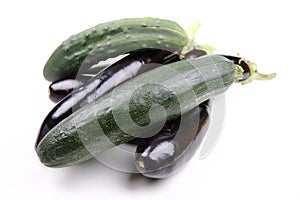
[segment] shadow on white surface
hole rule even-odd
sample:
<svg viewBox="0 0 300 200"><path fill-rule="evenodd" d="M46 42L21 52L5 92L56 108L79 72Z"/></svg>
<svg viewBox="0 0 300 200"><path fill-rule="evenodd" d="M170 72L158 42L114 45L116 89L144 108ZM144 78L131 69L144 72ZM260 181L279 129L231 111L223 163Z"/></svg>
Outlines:
<svg viewBox="0 0 300 200"><path fill-rule="evenodd" d="M145 177L140 174L136 173L128 173L120 172L105 166L96 159L92 159L88 161L74 166L63 169L64 171L61 176L57 182L64 187L68 187L72 190L78 186L81 188L84 187L91 186L92 188L97 187L101 188L102 187L115 187L119 189L122 188L126 190L137 190L145 188L151 189L152 188L161 187L161 185L165 183L170 179L163 179L159 180L151 179Z"/></svg>

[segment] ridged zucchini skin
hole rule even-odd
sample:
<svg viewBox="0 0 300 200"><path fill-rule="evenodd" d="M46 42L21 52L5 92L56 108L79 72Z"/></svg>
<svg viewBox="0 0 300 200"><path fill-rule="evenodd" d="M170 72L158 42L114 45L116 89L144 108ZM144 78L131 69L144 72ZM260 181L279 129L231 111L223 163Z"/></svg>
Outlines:
<svg viewBox="0 0 300 200"><path fill-rule="evenodd" d="M103 23L72 36L66 40L59 46L56 49L48 60L44 67L43 73L46 80L53 82L65 78L71 77L77 74L79 70L84 70L85 68L104 60L132 51L143 48L156 48L171 51L180 51L188 42L188 38L184 30L175 22L168 20L156 18L129 18Z"/></svg>
<svg viewBox="0 0 300 200"><path fill-rule="evenodd" d="M172 120L192 109L204 101L227 90L230 85L242 77L242 69L224 57L216 55L209 55L187 61L181 61L162 66L144 73L122 84L98 99L92 104L88 104L75 112L50 130L46 136L41 141L36 149L41 162L47 166L52 167L63 167L73 165L85 161L102 152L117 145L127 142L134 137L130 134L133 131L138 131L143 126L148 126L150 131L162 122ZM165 115L161 114L161 107L165 108ZM141 137L145 136L145 132L139 131ZM131 118L125 118L128 110ZM134 125L129 121L131 120L135 123ZM121 129L119 124L123 124ZM150 118L151 113L154 116ZM155 106L158 104L162 106Z"/></svg>

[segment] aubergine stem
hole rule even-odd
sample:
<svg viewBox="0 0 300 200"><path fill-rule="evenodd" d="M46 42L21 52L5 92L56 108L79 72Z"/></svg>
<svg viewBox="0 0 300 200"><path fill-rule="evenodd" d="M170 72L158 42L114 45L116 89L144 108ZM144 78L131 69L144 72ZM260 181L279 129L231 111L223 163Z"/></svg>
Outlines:
<svg viewBox="0 0 300 200"><path fill-rule="evenodd" d="M242 71L243 77L237 80L236 82L243 84L246 84L255 80L270 80L276 77L276 73L268 74L263 74L258 72L256 63L249 61L239 56L221 55L222 56L230 60L235 64L240 66L243 71L243 73Z"/></svg>
<svg viewBox="0 0 300 200"><path fill-rule="evenodd" d="M243 58L242 57L239 61L239 65L240 64L243 62L245 62L247 64L250 76L242 80L237 81L240 82L242 84L246 84L251 82L255 80L270 80L276 77L276 73L266 74L259 73L257 70L257 64L253 62L247 60ZM244 69L243 66L241 67L245 70L247 70L248 69Z"/></svg>
<svg viewBox="0 0 300 200"><path fill-rule="evenodd" d="M263 73L256 72L256 76L255 80L270 80L276 77L276 73L268 74L261 74Z"/></svg>

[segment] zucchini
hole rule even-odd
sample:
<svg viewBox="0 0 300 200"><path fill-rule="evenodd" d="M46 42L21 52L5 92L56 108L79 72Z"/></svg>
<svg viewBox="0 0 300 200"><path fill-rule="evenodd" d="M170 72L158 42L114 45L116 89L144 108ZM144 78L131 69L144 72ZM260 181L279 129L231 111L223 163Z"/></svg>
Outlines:
<svg viewBox="0 0 300 200"><path fill-rule="evenodd" d="M144 73L120 85L91 103L84 106L66 118L50 130L46 136L41 140L36 149L38 155L42 163L50 167L61 167L73 165L87 160L100 153L119 144L125 143L136 137L150 137L147 133L151 130L160 130L161 125L166 121L170 121L191 110L199 104L215 95L222 93L227 90L232 83L242 78L242 70L240 66L235 64L224 57L216 55L209 55L187 61L181 61L162 66ZM161 111L163 106L165 112Z"/></svg>
<svg viewBox="0 0 300 200"><path fill-rule="evenodd" d="M66 40L56 49L48 60L44 67L43 73L46 80L53 82L58 80L75 76L79 70L84 70L92 65L104 60L135 50L143 48L156 48L171 51L180 51L188 42L188 38L184 30L175 22L168 20L156 18L128 18L100 24L91 28L72 36Z"/></svg>
<svg viewBox="0 0 300 200"><path fill-rule="evenodd" d="M43 137L47 134L49 130L55 126L61 121L68 116L85 105L91 103L96 99L111 90L115 87L132 78L146 71L154 68L159 66L159 64L164 64L179 60L179 55L171 52L158 49L144 49L132 53L101 71L96 75L84 84L82 81L82 85L64 98L51 110L44 120L41 126L36 143L36 146ZM76 83L79 81L75 78Z"/></svg>

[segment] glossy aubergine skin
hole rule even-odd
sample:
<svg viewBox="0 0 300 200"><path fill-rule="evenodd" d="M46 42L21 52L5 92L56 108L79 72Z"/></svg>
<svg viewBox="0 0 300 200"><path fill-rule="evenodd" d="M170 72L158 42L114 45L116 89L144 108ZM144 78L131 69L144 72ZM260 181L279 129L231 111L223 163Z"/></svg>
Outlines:
<svg viewBox="0 0 300 200"><path fill-rule="evenodd" d="M206 55L208 54L203 50L195 49L194 49L190 51L184 55L184 59L191 59L199 57Z"/></svg>
<svg viewBox="0 0 300 200"><path fill-rule="evenodd" d="M66 79L60 80L54 82L50 84L49 89L49 96L50 100L56 103L60 101L66 96L73 91L74 88L77 88L84 84L84 82L75 78L70 78Z"/></svg>
<svg viewBox="0 0 300 200"><path fill-rule="evenodd" d="M140 140L135 153L135 165L138 171L145 177L159 179L169 177L175 173L188 162L195 153L204 137L208 129L210 118L211 104L211 100L207 100L199 105L199 107L194 109L178 118L166 123L161 131L157 134L148 139ZM181 120L181 118L185 119L185 125L179 129Z"/></svg>
<svg viewBox="0 0 300 200"><path fill-rule="evenodd" d="M116 61L111 63L107 61L102 61L96 65L91 66L91 67L86 70L82 71L79 71L76 77L71 77L62 79L54 82L49 85L49 98L52 102L56 103L60 101L69 94L75 89L78 88L95 76L103 70L104 70L111 65L119 60L117 59ZM121 57L126 57L126 55L125 55Z"/></svg>
<svg viewBox="0 0 300 200"><path fill-rule="evenodd" d="M85 105L94 101L95 99L111 90L115 87L124 82L144 72L154 68L161 64L165 64L179 60L179 54L159 49L144 49L146 50L133 52L124 58L113 64L89 80L83 85L68 95L55 106L46 117L43 122L40 128L36 142L35 147L36 148L40 142L50 129L57 125L61 121Z"/></svg>

